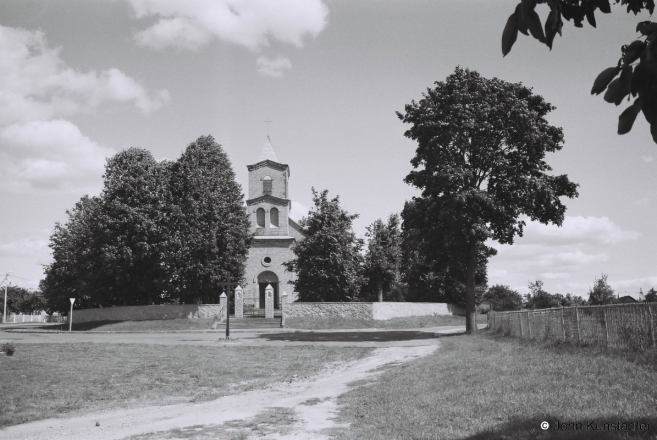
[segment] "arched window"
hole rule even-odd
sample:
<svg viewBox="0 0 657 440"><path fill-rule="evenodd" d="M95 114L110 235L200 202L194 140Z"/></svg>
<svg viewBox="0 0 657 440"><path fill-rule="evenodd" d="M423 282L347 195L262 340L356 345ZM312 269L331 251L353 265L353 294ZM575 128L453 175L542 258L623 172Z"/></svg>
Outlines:
<svg viewBox="0 0 657 440"><path fill-rule="evenodd" d="M265 210L262 208L258 208L256 212L256 216L257 224L258 227L263 228L265 227Z"/></svg>
<svg viewBox="0 0 657 440"><path fill-rule="evenodd" d="M272 192L272 178L269 176L265 176L263 179L263 194L271 194Z"/></svg>
<svg viewBox="0 0 657 440"><path fill-rule="evenodd" d="M278 228L279 226L279 210L276 208L271 208L270 213L270 226Z"/></svg>

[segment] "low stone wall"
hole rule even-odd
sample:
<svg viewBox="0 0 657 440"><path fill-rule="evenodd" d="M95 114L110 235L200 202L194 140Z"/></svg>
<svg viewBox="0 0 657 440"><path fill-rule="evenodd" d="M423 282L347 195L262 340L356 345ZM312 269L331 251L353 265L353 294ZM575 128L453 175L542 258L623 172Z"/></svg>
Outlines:
<svg viewBox="0 0 657 440"><path fill-rule="evenodd" d="M286 318L316 317L325 318L342 318L365 319L384 320L400 317L448 315L466 316L464 307L443 303L379 302L372 303L368 302L330 302L325 303L317 302L293 302L285 305L284 312Z"/></svg>
<svg viewBox="0 0 657 440"><path fill-rule="evenodd" d="M156 305L136 306L114 307L89 309L73 310L73 322L77 323L103 321L130 321L153 320L180 319L197 319L201 318L210 319L220 316L221 308L220 304L213 304L195 305L188 304L184 305Z"/></svg>
<svg viewBox="0 0 657 440"><path fill-rule="evenodd" d="M452 315L448 307L449 305L445 303L424 303L402 302L378 302L372 304L373 308L373 319L378 320L383 320L401 317L425 316L444 315Z"/></svg>
<svg viewBox="0 0 657 440"><path fill-rule="evenodd" d="M348 302L327 302L323 303L317 302L294 302L285 304L284 308L285 318L315 317L324 318L343 318L366 319L373 319L372 303Z"/></svg>

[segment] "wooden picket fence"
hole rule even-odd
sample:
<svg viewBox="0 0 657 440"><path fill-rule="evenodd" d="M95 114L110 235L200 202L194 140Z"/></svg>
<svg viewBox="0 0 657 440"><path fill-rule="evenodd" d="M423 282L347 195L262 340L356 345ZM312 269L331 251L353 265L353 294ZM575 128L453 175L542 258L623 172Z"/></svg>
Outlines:
<svg viewBox="0 0 657 440"><path fill-rule="evenodd" d="M657 303L640 303L634 304L555 308L549 309L500 312L490 311L488 317L488 324L490 329L510 336L534 340L562 340L587 345L596 345L613 348L625 348L642 350L656 349Z"/></svg>

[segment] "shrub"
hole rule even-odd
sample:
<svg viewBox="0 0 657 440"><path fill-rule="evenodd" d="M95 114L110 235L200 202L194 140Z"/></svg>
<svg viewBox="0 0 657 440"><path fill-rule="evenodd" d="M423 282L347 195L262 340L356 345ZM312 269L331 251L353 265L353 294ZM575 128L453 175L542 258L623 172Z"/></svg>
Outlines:
<svg viewBox="0 0 657 440"><path fill-rule="evenodd" d="M2 347L2 352L3 352L8 356L12 356L16 350L16 348L13 343L7 342Z"/></svg>

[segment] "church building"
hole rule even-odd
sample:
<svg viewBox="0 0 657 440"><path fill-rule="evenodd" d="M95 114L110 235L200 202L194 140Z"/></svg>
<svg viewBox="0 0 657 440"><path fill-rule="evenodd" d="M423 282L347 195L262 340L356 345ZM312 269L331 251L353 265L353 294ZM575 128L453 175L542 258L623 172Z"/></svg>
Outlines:
<svg viewBox="0 0 657 440"><path fill-rule="evenodd" d="M270 284L274 290L274 303L275 315L280 314L280 304L282 292L288 292L288 301L296 300L296 293L289 281L293 280L294 274L286 270L282 263L295 259L291 247L296 241L303 239L300 226L289 217L291 206L288 190L290 171L289 166L280 162L268 136L266 142L254 164L247 166L249 174L247 209L250 221L250 231L253 235L253 240L248 253L245 273L246 281L244 288L244 316L264 314L265 300L265 288Z"/></svg>

